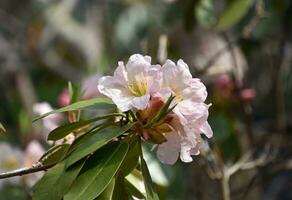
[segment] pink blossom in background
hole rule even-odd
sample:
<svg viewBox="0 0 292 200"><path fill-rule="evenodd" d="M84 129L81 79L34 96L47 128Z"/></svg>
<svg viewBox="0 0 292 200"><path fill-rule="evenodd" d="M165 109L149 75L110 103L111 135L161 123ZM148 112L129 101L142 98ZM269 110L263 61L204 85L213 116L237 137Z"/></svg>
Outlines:
<svg viewBox="0 0 292 200"><path fill-rule="evenodd" d="M51 131L56 128L58 127L60 122L63 118L62 114L58 113L56 113L48 116L42 119L44 127L49 131ZM35 114L40 115L42 115L51 111L53 111L53 109L50 104L46 102L41 102L43 103L37 103L33 106L33 110Z"/></svg>
<svg viewBox="0 0 292 200"><path fill-rule="evenodd" d="M67 88L64 88L60 95L58 97L58 103L60 107L64 107L70 104L70 98L69 93Z"/></svg>
<svg viewBox="0 0 292 200"><path fill-rule="evenodd" d="M0 145L0 173L11 171L23 167L24 159L24 155L22 151L16 147L4 142L1 142ZM20 184L21 178L22 177L17 176L9 178L0 180L0 187L1 187L8 184L11 185L16 185Z"/></svg>
<svg viewBox="0 0 292 200"><path fill-rule="evenodd" d="M240 92L240 96L243 101L249 102L253 100L256 96L256 91L252 88L244 88L246 89L242 89Z"/></svg>
<svg viewBox="0 0 292 200"><path fill-rule="evenodd" d="M96 86L97 85L99 80L101 77L101 75L97 74L88 77L82 80L81 85L82 98L85 99L95 98L101 95L99 91Z"/></svg>
<svg viewBox="0 0 292 200"><path fill-rule="evenodd" d="M41 157L45 152L45 150L41 144L36 140L32 140L27 146L25 150L24 161L24 166L30 168L38 162ZM36 172L38 173L34 173L23 176L23 179L27 186L31 187L43 176L44 172Z"/></svg>

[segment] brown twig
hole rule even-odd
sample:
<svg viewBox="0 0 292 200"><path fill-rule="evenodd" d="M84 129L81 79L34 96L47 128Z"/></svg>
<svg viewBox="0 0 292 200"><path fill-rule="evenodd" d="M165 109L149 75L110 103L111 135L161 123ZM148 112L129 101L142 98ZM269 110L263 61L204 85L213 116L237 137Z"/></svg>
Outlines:
<svg viewBox="0 0 292 200"><path fill-rule="evenodd" d="M16 176L22 176L24 175L33 173L46 170L54 166L56 164L51 164L47 165L43 165L29 168L22 168L12 171L8 172L0 173L0 179L3 179Z"/></svg>

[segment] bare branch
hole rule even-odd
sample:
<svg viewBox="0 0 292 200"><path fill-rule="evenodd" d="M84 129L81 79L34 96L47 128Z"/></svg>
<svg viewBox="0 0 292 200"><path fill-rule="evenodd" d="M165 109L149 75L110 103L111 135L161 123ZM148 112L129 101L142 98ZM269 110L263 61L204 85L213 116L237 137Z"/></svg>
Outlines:
<svg viewBox="0 0 292 200"><path fill-rule="evenodd" d="M16 176L22 176L24 175L33 173L46 170L54 166L56 164L51 164L49 165L45 165L37 166L29 168L21 168L13 171L1 173L0 175L0 179L3 179Z"/></svg>

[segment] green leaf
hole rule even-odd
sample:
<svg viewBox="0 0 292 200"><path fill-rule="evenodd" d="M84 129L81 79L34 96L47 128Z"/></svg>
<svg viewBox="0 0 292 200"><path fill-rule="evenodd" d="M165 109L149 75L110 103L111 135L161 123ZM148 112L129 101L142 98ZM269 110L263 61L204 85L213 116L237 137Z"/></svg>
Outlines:
<svg viewBox="0 0 292 200"><path fill-rule="evenodd" d="M66 167L68 167L77 161L90 154L97 150L106 144L114 138L119 136L129 130L132 126L132 124L129 124L122 127L112 126L99 130L96 131L95 134L90 135L90 136L85 138L83 142L74 150L73 151L67 158L66 165Z"/></svg>
<svg viewBox="0 0 292 200"><path fill-rule="evenodd" d="M71 81L69 81L68 84L68 91L70 99L71 102L73 95L73 92L74 94L73 86Z"/></svg>
<svg viewBox="0 0 292 200"><path fill-rule="evenodd" d="M112 200L112 198L115 186L115 178L113 178L106 188L95 200Z"/></svg>
<svg viewBox="0 0 292 200"><path fill-rule="evenodd" d="M6 132L6 130L2 124L0 122L0 133L2 133Z"/></svg>
<svg viewBox="0 0 292 200"><path fill-rule="evenodd" d="M70 168L66 170L65 167L65 163L63 162L58 164L49 170L42 178L34 187L33 190L34 194L32 199L35 200L61 200L64 195L69 189L75 179L79 173L84 163L84 159L74 165Z"/></svg>
<svg viewBox="0 0 292 200"><path fill-rule="evenodd" d="M122 171L121 171L116 175L115 180L115 186L113 191L112 198L111 200L129 200L129 195L126 189L125 184L125 177Z"/></svg>
<svg viewBox="0 0 292 200"><path fill-rule="evenodd" d="M196 7L195 6L195 11L196 19L198 22L200 24L207 27L210 27L214 25L215 22L216 24L216 19L214 5L214 0L200 0Z"/></svg>
<svg viewBox="0 0 292 200"><path fill-rule="evenodd" d="M141 157L141 168L142 174L144 178L145 187L147 196L147 200L159 200L159 198L157 194L154 189L152 180L146 163L143 157Z"/></svg>
<svg viewBox="0 0 292 200"><path fill-rule="evenodd" d="M130 194L140 199L146 199L143 193L134 185L126 179L125 180L125 184L126 188Z"/></svg>
<svg viewBox="0 0 292 200"><path fill-rule="evenodd" d="M119 113L114 113L106 115L96 117L92 119L83 121L75 122L68 124L63 125L59 127L58 127L49 133L48 138L48 140L52 140L55 141L63 138L69 134L91 123L97 121L112 117L117 116L124 116L123 114Z"/></svg>
<svg viewBox="0 0 292 200"><path fill-rule="evenodd" d="M144 185L143 177L140 170L134 169L129 175L125 177L125 182L126 188L130 194L138 198L142 199L146 199L146 194L144 194ZM141 184L142 182L143 184Z"/></svg>
<svg viewBox="0 0 292 200"><path fill-rule="evenodd" d="M252 0L233 0L227 7L224 11L222 15L220 17L215 28L222 31L227 29L234 25L243 18L246 13L247 13L249 9L252 5L254 1Z"/></svg>
<svg viewBox="0 0 292 200"><path fill-rule="evenodd" d="M155 123L160 123L160 120L164 118L167 114L173 110L176 105L175 105L170 108L171 103L175 98L175 96L171 94L167 101L161 109L153 119L148 123L144 126L144 128L148 128L152 126Z"/></svg>
<svg viewBox="0 0 292 200"><path fill-rule="evenodd" d="M95 98L93 99L85 100L74 103L62 108L52 111L40 116L33 120L34 121L36 121L52 114L57 113L65 112L70 111L74 111L86 108L87 107L95 105L97 108L95 109L101 108L99 109L113 108L114 106L113 102L110 99L106 98Z"/></svg>
<svg viewBox="0 0 292 200"><path fill-rule="evenodd" d="M72 91L73 91L72 95L70 95L71 99L70 97L70 103L74 103L77 102L80 94L80 83L79 83L74 86Z"/></svg>
<svg viewBox="0 0 292 200"><path fill-rule="evenodd" d="M45 165L52 164L56 163L63 159L67 152L70 146L69 144L59 144L61 145L57 145L51 148L41 157L39 161L43 164Z"/></svg>
<svg viewBox="0 0 292 200"><path fill-rule="evenodd" d="M130 173L135 169L138 164L139 158L139 144L137 140L137 137L134 137L132 141L130 141L129 145L130 147L125 159L122 165L120 170L122 171L124 175L128 175Z"/></svg>
<svg viewBox="0 0 292 200"><path fill-rule="evenodd" d="M105 189L111 181L114 176L118 170L125 157L129 147L127 143L123 142L123 143L116 142L111 144L110 144L99 150L93 155L89 158L85 165L84 170L82 170L81 174L76 180L72 186L69 192L64 196L64 200L92 200L100 195Z"/></svg>

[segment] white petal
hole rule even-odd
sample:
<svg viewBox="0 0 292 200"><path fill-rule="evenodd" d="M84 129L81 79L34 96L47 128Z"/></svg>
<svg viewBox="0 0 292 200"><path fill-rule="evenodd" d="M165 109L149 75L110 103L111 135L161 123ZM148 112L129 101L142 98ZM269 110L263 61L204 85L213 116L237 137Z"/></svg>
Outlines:
<svg viewBox="0 0 292 200"><path fill-rule="evenodd" d="M163 88L154 94L153 95L154 97L158 97L159 98L163 101L166 102L171 95L171 94L175 93L168 87L165 87Z"/></svg>
<svg viewBox="0 0 292 200"><path fill-rule="evenodd" d="M149 56L144 56L145 61L147 61L150 65L151 63L151 57Z"/></svg>
<svg viewBox="0 0 292 200"><path fill-rule="evenodd" d="M141 79L145 78L146 75L148 70L151 68L151 65L146 58L146 61L145 59L142 55L138 54L135 54L130 57L128 62L126 65L126 70L128 73L128 81L131 82L136 82L141 81Z"/></svg>
<svg viewBox="0 0 292 200"><path fill-rule="evenodd" d="M190 100L184 100L179 103L174 110L174 111L178 116L180 120L183 125L190 124L192 124L192 126L199 126L198 128L207 120L208 116L208 110L209 106L203 103L200 103L194 102Z"/></svg>
<svg viewBox="0 0 292 200"><path fill-rule="evenodd" d="M131 109L132 107L131 102L132 98L128 91L124 86L119 84L115 82L114 78L110 76L104 76L106 77L102 77L99 81L98 88L99 92L107 96L112 99L119 109L123 111L127 111Z"/></svg>
<svg viewBox="0 0 292 200"><path fill-rule="evenodd" d="M200 153L200 151L201 145L196 145L196 147L191 149L190 151L191 155L199 155Z"/></svg>
<svg viewBox="0 0 292 200"><path fill-rule="evenodd" d="M192 76L189 69L188 65L181 59L179 61L178 59L177 65L182 73L184 74L184 77L191 78L192 78Z"/></svg>
<svg viewBox="0 0 292 200"><path fill-rule="evenodd" d="M188 87L190 80L191 82L192 77L186 64L181 61L178 62L178 65L174 65L176 64L170 60L167 60L164 65L163 65L161 70L163 75L163 84L164 88L166 86L170 87L173 91L179 94L181 92L187 87Z"/></svg>
<svg viewBox="0 0 292 200"><path fill-rule="evenodd" d="M193 160L191 156L191 148L183 146L181 149L180 155L180 159L184 162L192 162Z"/></svg>
<svg viewBox="0 0 292 200"><path fill-rule="evenodd" d="M141 97L136 97L132 99L132 106L140 110L142 110L146 108L148 104L150 99L150 95L148 94L146 95L145 95Z"/></svg>
<svg viewBox="0 0 292 200"><path fill-rule="evenodd" d="M201 126L200 130L209 138L211 138L213 136L213 132L208 122L207 121Z"/></svg>
<svg viewBox="0 0 292 200"><path fill-rule="evenodd" d="M116 82L120 84L127 84L127 73L125 69L124 63L121 61L118 62L118 67L116 69L114 73L114 77L115 81Z"/></svg>
<svg viewBox="0 0 292 200"><path fill-rule="evenodd" d="M189 81L187 88L186 86L181 92L181 95L183 99L192 99L192 101L198 102L200 103L205 101L207 96L207 91L205 85L198 79L195 78Z"/></svg>
<svg viewBox="0 0 292 200"><path fill-rule="evenodd" d="M166 142L159 145L158 144L157 155L158 159L163 163L171 165L175 163L177 160L179 156L180 144L180 139L179 135L175 132L170 132L165 135L165 136L167 140Z"/></svg>

